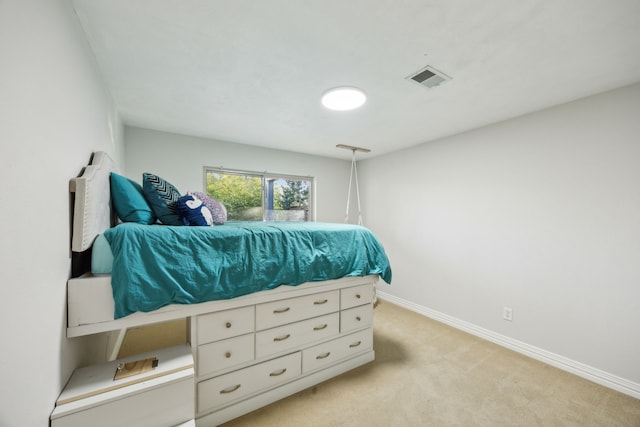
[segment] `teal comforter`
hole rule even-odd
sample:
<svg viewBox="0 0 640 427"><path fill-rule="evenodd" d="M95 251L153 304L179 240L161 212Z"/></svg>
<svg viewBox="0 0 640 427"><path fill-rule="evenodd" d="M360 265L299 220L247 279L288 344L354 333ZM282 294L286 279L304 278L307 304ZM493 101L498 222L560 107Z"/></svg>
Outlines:
<svg viewBox="0 0 640 427"><path fill-rule="evenodd" d="M391 283L391 268L383 247L370 230L360 226L342 224L309 222L305 223L231 222L217 227L187 227L125 223L105 231L104 235L110 245L114 258L112 272L112 285L115 304L115 318L123 317L135 312L148 312L172 303L187 304L231 298L277 287L281 285L298 285L306 282L327 280L350 276L380 275L385 282Z"/></svg>

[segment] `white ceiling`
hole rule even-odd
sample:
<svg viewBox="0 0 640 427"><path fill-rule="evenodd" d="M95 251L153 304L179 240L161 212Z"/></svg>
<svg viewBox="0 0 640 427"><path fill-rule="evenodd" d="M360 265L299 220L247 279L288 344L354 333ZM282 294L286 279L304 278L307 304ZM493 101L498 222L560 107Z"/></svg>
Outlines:
<svg viewBox="0 0 640 427"><path fill-rule="evenodd" d="M222 140L332 157L350 158L352 152L335 148L337 143L372 149L366 156L379 155L640 81L640 0L147 0L71 0L125 123L130 125ZM364 89L369 100L359 111L329 112L320 105L320 97L327 89L348 84ZM453 79L430 90L404 78L430 64Z"/></svg>

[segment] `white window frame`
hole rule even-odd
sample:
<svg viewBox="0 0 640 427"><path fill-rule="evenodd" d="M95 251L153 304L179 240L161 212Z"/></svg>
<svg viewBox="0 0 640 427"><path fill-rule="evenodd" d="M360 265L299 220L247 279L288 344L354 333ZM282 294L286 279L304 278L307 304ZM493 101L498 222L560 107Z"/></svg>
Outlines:
<svg viewBox="0 0 640 427"><path fill-rule="evenodd" d="M257 177L261 178L262 197L261 196L262 210L262 221L271 221L267 216L267 180L273 179L296 180L309 182L308 209L308 218L306 222L314 222L316 217L315 202L315 185L316 187L315 177L311 176L307 176L277 173L265 171L261 172L238 169L229 169L222 167L203 166L203 192L207 195L207 177L209 173L214 173L252 177ZM280 222L288 222L286 221L277 221Z"/></svg>

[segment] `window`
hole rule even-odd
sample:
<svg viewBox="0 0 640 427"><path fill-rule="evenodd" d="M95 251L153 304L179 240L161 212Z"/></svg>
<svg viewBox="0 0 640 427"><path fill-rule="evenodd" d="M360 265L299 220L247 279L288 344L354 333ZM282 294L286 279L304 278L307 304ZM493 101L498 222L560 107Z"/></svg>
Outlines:
<svg viewBox="0 0 640 427"><path fill-rule="evenodd" d="M313 195L313 178L288 175L243 171L237 171L205 167L204 171L205 185L205 192L225 205L227 212L228 220L245 221L313 221L312 203Z"/></svg>

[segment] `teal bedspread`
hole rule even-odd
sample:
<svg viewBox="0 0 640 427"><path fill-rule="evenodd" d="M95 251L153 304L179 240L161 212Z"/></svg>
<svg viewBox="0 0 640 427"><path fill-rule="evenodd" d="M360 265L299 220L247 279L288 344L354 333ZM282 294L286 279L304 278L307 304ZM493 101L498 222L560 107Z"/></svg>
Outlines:
<svg viewBox="0 0 640 427"><path fill-rule="evenodd" d="M148 312L172 303L187 304L231 298L277 287L281 285L298 285L306 282L327 280L350 276L380 275L385 282L391 283L391 268L383 247L370 230L360 226L344 224L310 222L304 223L230 222L224 225L213 227L187 227L125 223L105 231L104 235L111 247L114 258L112 270L112 285L115 304L115 318L123 317L135 312Z"/></svg>

